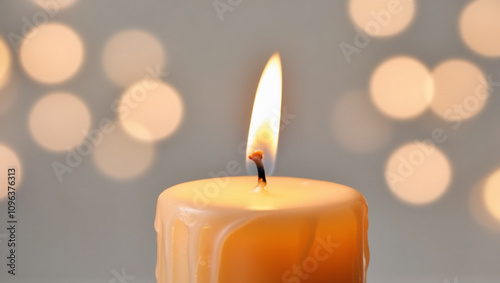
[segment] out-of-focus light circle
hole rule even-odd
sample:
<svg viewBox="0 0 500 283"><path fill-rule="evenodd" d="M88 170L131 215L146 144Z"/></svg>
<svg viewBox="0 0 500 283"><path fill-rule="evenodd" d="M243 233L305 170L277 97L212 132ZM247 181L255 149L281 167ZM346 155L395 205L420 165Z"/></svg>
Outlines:
<svg viewBox="0 0 500 283"><path fill-rule="evenodd" d="M113 132L105 134L102 142L95 146L93 158L96 165L105 175L112 178L122 180L131 179L137 177L145 172L151 165L154 159L154 144L150 143L145 143L132 138L126 134L119 124L115 124Z"/></svg>
<svg viewBox="0 0 500 283"><path fill-rule="evenodd" d="M462 12L459 25L462 38L467 45L474 51L483 56L495 57L500 56L500 2L496 0L476 0L469 3Z"/></svg>
<svg viewBox="0 0 500 283"><path fill-rule="evenodd" d="M369 94L364 91L354 91L344 95L335 101L333 112L333 132L336 139L348 150L357 153L366 153L375 151L385 144L393 136L393 129L389 121L374 109L370 101Z"/></svg>
<svg viewBox="0 0 500 283"><path fill-rule="evenodd" d="M13 77L5 87L1 90L0 91L0 115L2 115L10 110L16 101L18 97L19 87L19 82L14 78Z"/></svg>
<svg viewBox="0 0 500 283"><path fill-rule="evenodd" d="M11 57L8 46L2 38L0 38L0 89L1 89L8 83L11 73Z"/></svg>
<svg viewBox="0 0 500 283"><path fill-rule="evenodd" d="M48 11L52 13L56 13L61 9L63 9L68 7L74 4L78 0L33 0L36 4Z"/></svg>
<svg viewBox="0 0 500 283"><path fill-rule="evenodd" d="M500 220L489 208L485 201L485 193L486 185L489 179L498 173L494 173L489 175L471 188L468 202L470 211L475 218L478 223L482 225L486 228L494 232L500 233Z"/></svg>
<svg viewBox="0 0 500 283"><path fill-rule="evenodd" d="M480 69L471 63L464 60L455 59L446 61L437 66L432 73L434 79L435 89L434 97L430 108L439 116L447 120L461 120L470 118L476 115L484 108L488 94L488 84L484 75Z"/></svg>
<svg viewBox="0 0 500 283"><path fill-rule="evenodd" d="M26 35L20 47L20 60L23 67L29 76L42 83L49 84L61 83L73 77L78 71L83 63L84 55L84 49L82 41L76 32L70 28L62 24L56 23L47 23L39 26Z"/></svg>
<svg viewBox="0 0 500 283"><path fill-rule="evenodd" d="M415 142L404 145L396 150L390 157L386 165L385 177L389 187L395 196L408 203L415 205L424 205L435 201L444 195L450 183L452 174L452 169L448 158L438 149L433 144L424 142Z"/></svg>
<svg viewBox="0 0 500 283"><path fill-rule="evenodd" d="M122 96L118 107L119 113L119 120L126 132L135 138L145 141L156 141L167 137L174 133L182 121L183 115L183 104L180 96L174 88L163 82L151 80L143 80L129 87Z"/></svg>
<svg viewBox="0 0 500 283"><path fill-rule="evenodd" d="M404 56L398 56L389 59L381 63L376 69L371 77L370 86L371 98L375 105L381 112L390 117L397 119L408 119L413 118L423 113L429 105L432 99L434 89L431 75L428 69L419 61L413 58Z"/></svg>
<svg viewBox="0 0 500 283"><path fill-rule="evenodd" d="M484 191L483 196L485 205L488 211L496 220L500 221L500 170L495 171L487 180L484 187Z"/></svg>
<svg viewBox="0 0 500 283"><path fill-rule="evenodd" d="M11 78L8 83L4 88L0 90L0 115L1 115L8 112L12 107L18 97L18 82L15 78Z"/></svg>
<svg viewBox="0 0 500 283"><path fill-rule="evenodd" d="M4 40L4 39L0 37L0 116L6 112L10 109L16 98L17 92L17 82L12 76L12 60L8 45Z"/></svg>
<svg viewBox="0 0 500 283"><path fill-rule="evenodd" d="M133 83L146 78L158 78L165 63L165 54L163 46L156 37L142 30L135 29L123 31L115 35L106 43L103 54L103 61L104 69L111 81L120 86L128 86Z"/></svg>
<svg viewBox="0 0 500 283"><path fill-rule="evenodd" d="M349 10L352 21L364 32L371 36L385 37L395 35L405 30L412 22L415 14L416 6L414 0L350 0L349 5Z"/></svg>
<svg viewBox="0 0 500 283"><path fill-rule="evenodd" d="M18 190L22 175L22 171L21 164L20 160L14 151L10 148L5 145L0 144L0 169L2 173L0 176L0 181L3 185L3 189L0 192L0 201L7 198L8 194L7 186L8 186L9 169L15 169L15 175L10 175L15 177L15 183L13 187Z"/></svg>
<svg viewBox="0 0 500 283"><path fill-rule="evenodd" d="M85 138L91 126L91 114L86 104L74 95L67 93L53 93L45 96L38 101L31 111L29 119L29 127L32 135L37 143L43 147L52 151L67 151L79 145Z"/></svg>

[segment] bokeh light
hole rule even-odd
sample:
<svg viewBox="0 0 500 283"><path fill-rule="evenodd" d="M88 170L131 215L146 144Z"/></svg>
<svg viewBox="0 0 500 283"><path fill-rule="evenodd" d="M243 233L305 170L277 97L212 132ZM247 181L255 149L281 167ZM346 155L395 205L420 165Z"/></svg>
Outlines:
<svg viewBox="0 0 500 283"><path fill-rule="evenodd" d="M2 115L10 110L16 101L18 97L19 87L17 79L13 77L9 80L8 84L3 87L4 88L0 90L0 115Z"/></svg>
<svg viewBox="0 0 500 283"><path fill-rule="evenodd" d="M366 153L375 151L384 145L393 135L393 128L389 121L374 109L370 101L369 94L365 91L360 90L347 93L334 102L332 122L334 135L341 145L352 152L359 153Z"/></svg>
<svg viewBox="0 0 500 283"><path fill-rule="evenodd" d="M17 82L12 76L12 60L8 45L4 40L4 39L0 37L0 101L0 115L4 114L10 109L14 102L16 98L17 92Z"/></svg>
<svg viewBox="0 0 500 283"><path fill-rule="evenodd" d="M370 86L371 97L376 107L383 113L390 117L397 119L408 119L413 118L423 113L428 107L432 99L434 88L431 74L424 64L412 57L398 56L389 59L381 63L376 69L371 77Z"/></svg>
<svg viewBox="0 0 500 283"><path fill-rule="evenodd" d="M461 120L470 118L476 115L484 108L487 98L488 90L487 81L484 75L480 69L471 63L465 60L453 59L444 62L438 65L432 72L435 88L435 92L433 100L431 104L431 109L438 115L447 120Z"/></svg>
<svg viewBox="0 0 500 283"><path fill-rule="evenodd" d="M412 22L415 14L416 6L414 0L350 0L349 5L349 11L352 21L364 32L371 36L385 37L395 35L405 30Z"/></svg>
<svg viewBox="0 0 500 283"><path fill-rule="evenodd" d="M134 178L144 173L151 165L154 159L154 144L150 143L145 143L132 138L120 127L119 123L115 123L113 132L105 134L102 142L95 146L94 151L93 159L98 168L107 176L119 180L125 180Z"/></svg>
<svg viewBox="0 0 500 283"><path fill-rule="evenodd" d="M183 115L183 103L179 94L173 87L163 82L151 80L143 80L128 88L122 96L120 100L119 109L119 120L126 132L135 138L145 141L156 141L167 137L174 133L182 121Z"/></svg>
<svg viewBox="0 0 500 283"><path fill-rule="evenodd" d="M495 207L494 203L491 209L489 204L486 201L486 191L495 191L495 185L498 181L498 176L500 169L496 169L498 171L490 173L481 180L475 185L471 188L468 202L470 211L479 224L491 231L498 233L500 233L500 220L497 213L498 211L498 201ZM490 199L490 201L493 202L494 198Z"/></svg>
<svg viewBox="0 0 500 283"><path fill-rule="evenodd" d="M112 37L106 44L103 54L103 61L104 69L110 80L116 84L125 87L145 78L155 78L165 65L165 54L163 46L156 37L142 30L134 29L120 32Z"/></svg>
<svg viewBox="0 0 500 283"><path fill-rule="evenodd" d="M8 194L8 191L6 187L8 183L8 179L7 172L8 174L8 169L13 168L15 169L15 186L16 192L19 187L22 176L22 171L21 164L20 160L14 151L10 148L4 144L0 144L0 169L2 173L0 176L0 181L3 185L3 188L0 192L0 201L6 198Z"/></svg>
<svg viewBox="0 0 500 283"><path fill-rule="evenodd" d="M386 180L393 194L405 202L415 205L422 205L431 203L439 199L446 191L450 183L452 174L452 169L448 158L438 149L432 143L422 142L414 142L402 146L395 151L390 157L386 165Z"/></svg>
<svg viewBox="0 0 500 283"><path fill-rule="evenodd" d="M495 171L487 180L485 184L484 189L483 197L485 205L488 211L496 220L500 221L500 170Z"/></svg>
<svg viewBox="0 0 500 283"><path fill-rule="evenodd" d="M2 89L8 82L10 78L11 72L11 57L8 46L5 41L1 37L0 39L0 89Z"/></svg>
<svg viewBox="0 0 500 283"><path fill-rule="evenodd" d="M470 2L464 9L461 15L459 25L460 33L465 43L474 51L481 55L491 57L496 57L500 56L500 2L496 0L476 0Z"/></svg>
<svg viewBox="0 0 500 283"><path fill-rule="evenodd" d="M64 82L74 76L78 71L83 63L84 55L84 49L82 41L76 32L70 28L62 24L56 23L47 23L39 26L26 35L20 47L20 60L23 67L29 76L42 83L51 84Z"/></svg>
<svg viewBox="0 0 500 283"><path fill-rule="evenodd" d="M54 13L60 10L68 7L74 4L78 0L33 0L36 4L48 11L50 11Z"/></svg>
<svg viewBox="0 0 500 283"><path fill-rule="evenodd" d="M67 151L79 145L85 138L91 126L91 115L89 110L85 103L74 95L67 93L54 93L45 96L36 102L35 106L32 108L29 119L29 127L32 135L36 142L46 149L53 151Z"/></svg>

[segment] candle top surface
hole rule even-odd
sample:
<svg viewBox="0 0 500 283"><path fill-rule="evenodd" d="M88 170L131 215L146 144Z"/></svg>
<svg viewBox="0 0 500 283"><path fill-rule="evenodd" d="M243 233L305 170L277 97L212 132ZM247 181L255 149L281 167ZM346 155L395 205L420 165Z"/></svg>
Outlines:
<svg viewBox="0 0 500 283"><path fill-rule="evenodd" d="M244 210L252 210L265 211L316 208L328 206L335 206L359 204L366 205L366 201L361 193L349 187L331 182L300 178L269 176L267 182L266 189L258 188L257 178L253 176L239 176L237 177L225 177L192 181L176 185L164 191L160 196L159 201L173 202L193 209L222 208Z"/></svg>

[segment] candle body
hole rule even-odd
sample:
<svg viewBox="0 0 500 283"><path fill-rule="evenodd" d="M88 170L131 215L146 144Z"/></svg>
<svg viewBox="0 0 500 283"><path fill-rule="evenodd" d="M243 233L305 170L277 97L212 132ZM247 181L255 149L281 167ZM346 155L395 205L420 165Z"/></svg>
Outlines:
<svg viewBox="0 0 500 283"><path fill-rule="evenodd" d="M367 235L368 223L366 201L360 193L348 187L333 183L313 180L283 177L268 177L268 190L256 189L256 177L227 177L218 179L199 180L178 185L165 190L159 197L155 222L158 244L158 255L156 273L158 283L297 283L301 282L316 283L365 283L369 258Z"/></svg>

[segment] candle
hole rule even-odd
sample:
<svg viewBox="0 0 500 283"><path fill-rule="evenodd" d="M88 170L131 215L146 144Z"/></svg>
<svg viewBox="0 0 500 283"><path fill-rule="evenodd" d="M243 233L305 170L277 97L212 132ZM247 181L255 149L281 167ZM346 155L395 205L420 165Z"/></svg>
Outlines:
<svg viewBox="0 0 500 283"><path fill-rule="evenodd" d="M276 53L269 61L260 80L255 100L248 145L249 161L255 163L259 177L243 176L217 178L193 181L174 186L164 191L158 199L155 227L157 234L158 247L156 275L158 283L297 283L301 282L316 283L357 283L366 282L366 271L369 259L367 236L368 223L366 202L363 196L354 189L338 184L323 181L285 177L266 176L265 169L274 167L278 139L279 123L273 123L273 118L281 105L281 66L279 57Z"/></svg>

